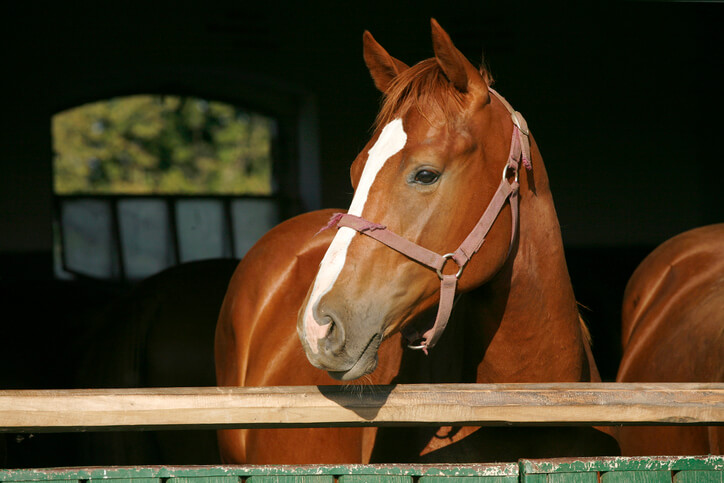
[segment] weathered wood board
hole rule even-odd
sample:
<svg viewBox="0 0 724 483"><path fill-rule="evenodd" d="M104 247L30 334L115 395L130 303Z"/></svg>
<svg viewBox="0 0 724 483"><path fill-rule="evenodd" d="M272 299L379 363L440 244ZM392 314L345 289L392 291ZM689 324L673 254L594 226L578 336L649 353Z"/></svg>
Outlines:
<svg viewBox="0 0 724 483"><path fill-rule="evenodd" d="M724 383L678 383L674 384L556 383L552 384L456 384L377 386L208 387L196 388L57 390L0 390L0 431L15 432L85 431L89 430L258 427L426 425L565 424L591 425L624 424L724 424Z"/></svg>

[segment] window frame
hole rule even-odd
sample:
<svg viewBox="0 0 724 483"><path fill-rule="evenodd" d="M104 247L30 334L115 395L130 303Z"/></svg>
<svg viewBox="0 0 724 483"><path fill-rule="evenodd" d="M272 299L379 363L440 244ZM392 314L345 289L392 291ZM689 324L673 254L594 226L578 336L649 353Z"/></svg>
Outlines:
<svg viewBox="0 0 724 483"><path fill-rule="evenodd" d="M224 220L231 256L235 258L242 256L235 252L231 202L241 199L263 199L275 202L280 222L290 217L311 209L320 209L321 199L319 164L318 125L316 99L302 90L267 82L264 87L247 83L232 96L191 89L136 90L119 94L97 95L56 111L53 115L86 104L115 98L145 94L152 95L169 95L200 98L205 100L228 103L254 113L270 117L276 121L276 135L272 140L272 195L222 194L101 194L87 193L59 194L55 192L53 169L52 186L53 263L74 278L126 282L136 280L127 278L124 262L118 213L118 202L129 199L160 199L166 204L167 220L173 242L173 255L175 264L183 263L180 259L178 228L176 222L175 205L178 200L195 199L221 200L223 206ZM110 203L113 243L119 269L119 277L103 278L81 272L68 266L62 223L62 206L65 200L96 199ZM253 95L261 90L264 95Z"/></svg>

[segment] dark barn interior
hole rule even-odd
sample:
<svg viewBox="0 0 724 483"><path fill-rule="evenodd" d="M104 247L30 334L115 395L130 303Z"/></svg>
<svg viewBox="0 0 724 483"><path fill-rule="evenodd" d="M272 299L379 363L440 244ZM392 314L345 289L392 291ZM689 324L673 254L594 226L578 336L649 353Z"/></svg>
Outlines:
<svg viewBox="0 0 724 483"><path fill-rule="evenodd" d="M280 193L286 201L283 217L311 209L348 206L351 195L348 167L368 138L380 100L362 60L362 33L367 28L391 54L410 64L431 56L429 18L435 17L466 56L477 64L483 52L496 80L496 88L526 117L546 161L562 229L573 286L593 336L595 354L604 380L614 380L618 361L620 304L626 281L642 258L661 242L687 229L722 221L724 203L721 154L722 60L724 5L706 2L614 2L599 6L483 1L444 5L436 2L212 2L104 2L7 3L2 6L5 98L0 147L0 306L3 314L0 383L2 389L213 385L213 335L216 313L235 262L224 259L185 267L184 280L204 280L203 287L180 287L177 292L159 286L154 279L132 284L81 278L58 281L53 272L53 222L57 215L53 191L51 117L62 110L110 97L146 93L191 95L222 100L273 115L280 123ZM6 435L0 442L0 462L6 467L101 464L214 463L214 434L184 436L165 433L150 440L139 434L114 439L114 435ZM178 312L193 315L194 324L159 328L133 305L141 298L169 320ZM191 290L199 299L185 298Z"/></svg>

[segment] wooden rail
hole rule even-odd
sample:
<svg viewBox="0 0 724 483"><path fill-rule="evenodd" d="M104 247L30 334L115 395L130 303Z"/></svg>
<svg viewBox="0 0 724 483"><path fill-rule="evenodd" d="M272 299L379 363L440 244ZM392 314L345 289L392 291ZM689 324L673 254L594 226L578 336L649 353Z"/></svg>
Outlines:
<svg viewBox="0 0 724 483"><path fill-rule="evenodd" d="M125 429L150 429L262 427L374 426L397 425L526 425L614 425L625 424L692 425L724 423L724 384L683 383L671 384L652 384L577 383L573 384L463 384L376 386L211 387L197 388L53 390L0 390L0 432L46 432Z"/></svg>

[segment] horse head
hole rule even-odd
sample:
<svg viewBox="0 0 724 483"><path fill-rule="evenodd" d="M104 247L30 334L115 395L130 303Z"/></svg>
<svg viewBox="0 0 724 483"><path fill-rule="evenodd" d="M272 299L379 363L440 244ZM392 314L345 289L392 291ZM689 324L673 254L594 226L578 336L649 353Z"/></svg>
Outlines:
<svg viewBox="0 0 724 483"><path fill-rule="evenodd" d="M476 69L453 44L446 32L432 19L433 57L410 67L389 55L367 31L364 35L364 58L377 88L385 95L373 136L352 164L351 177L355 191L347 216L358 225L341 224L322 261L314 281L299 312L297 330L310 363L338 379L351 380L372 372L377 366L377 350L382 340L407 326L423 312L441 302L441 280L452 280L458 291L467 291L488 281L504 266L511 248L514 213L510 204L502 203L483 235L486 243L475 256L461 262L454 254L459 254L502 184L517 189L517 167L510 164L511 137L516 135L509 105L489 87L490 77L485 69ZM427 264L404 250L393 249L368 235L382 229L432 254L450 254ZM479 245L468 251L478 252Z"/></svg>

